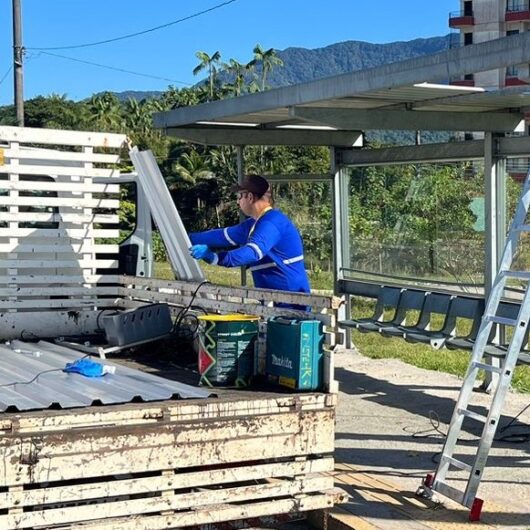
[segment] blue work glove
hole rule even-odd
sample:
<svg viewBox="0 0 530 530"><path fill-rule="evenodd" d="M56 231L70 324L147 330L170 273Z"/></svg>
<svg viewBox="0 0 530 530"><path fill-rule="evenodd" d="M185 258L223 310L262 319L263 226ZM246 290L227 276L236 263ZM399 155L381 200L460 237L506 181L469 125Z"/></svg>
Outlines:
<svg viewBox="0 0 530 530"><path fill-rule="evenodd" d="M191 256L195 259L201 259L205 261L210 264L214 264L217 263L217 255L212 251L210 249L207 245L203 244L197 244L190 247L190 252Z"/></svg>

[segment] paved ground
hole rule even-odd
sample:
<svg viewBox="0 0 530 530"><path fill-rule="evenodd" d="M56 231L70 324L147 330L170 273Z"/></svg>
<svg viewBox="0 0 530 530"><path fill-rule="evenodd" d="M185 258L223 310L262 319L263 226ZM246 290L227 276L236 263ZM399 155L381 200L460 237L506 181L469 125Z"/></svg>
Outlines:
<svg viewBox="0 0 530 530"><path fill-rule="evenodd" d="M354 518L347 523L357 529L373 528L382 529L469 528L466 511L450 501L443 500L443 506L420 500L413 495L426 473L435 470L435 462L442 448L443 436L432 427L438 417L440 430L445 433L462 380L447 374L419 369L395 360L372 360L350 351L336 354L336 375L341 389L337 415L336 438L337 481L350 492L351 500L345 507ZM530 406L512 427L497 436L512 435L512 442L497 441L492 449L479 494L485 501L481 526L517 530L530 529L530 441L519 435L530 434ZM510 393L500 424L500 429L530 403L530 395ZM462 434L464 453L471 453L473 441L480 435L480 425L473 421ZM477 393L474 397L478 413L488 401L488 395ZM457 475L455 485L462 485L463 474Z"/></svg>

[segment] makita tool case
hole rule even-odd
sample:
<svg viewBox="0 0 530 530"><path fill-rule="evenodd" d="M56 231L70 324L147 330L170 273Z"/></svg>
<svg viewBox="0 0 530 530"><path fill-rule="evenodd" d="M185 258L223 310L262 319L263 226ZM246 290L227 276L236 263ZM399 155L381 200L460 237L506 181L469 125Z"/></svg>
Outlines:
<svg viewBox="0 0 530 530"><path fill-rule="evenodd" d="M266 372L268 379L279 384L293 389L304 390L316 390L321 386L322 380L323 348L323 338L322 323L315 320L303 320L281 317L272 317L267 322L266 359Z"/></svg>

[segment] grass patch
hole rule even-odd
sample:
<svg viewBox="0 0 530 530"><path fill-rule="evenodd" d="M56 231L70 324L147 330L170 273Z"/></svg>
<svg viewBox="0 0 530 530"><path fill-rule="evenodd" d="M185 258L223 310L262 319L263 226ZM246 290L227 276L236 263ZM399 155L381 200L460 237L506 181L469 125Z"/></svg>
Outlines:
<svg viewBox="0 0 530 530"><path fill-rule="evenodd" d="M201 262L201 266L207 279L213 283L221 285L237 287L241 285L241 273L239 268L228 268L211 265ZM331 292L333 288L333 276L332 272L324 271L308 271L312 290L328 290ZM175 279L174 274L168 262L154 262L154 277L168 280ZM252 275L247 272L247 284L249 287L253 286Z"/></svg>

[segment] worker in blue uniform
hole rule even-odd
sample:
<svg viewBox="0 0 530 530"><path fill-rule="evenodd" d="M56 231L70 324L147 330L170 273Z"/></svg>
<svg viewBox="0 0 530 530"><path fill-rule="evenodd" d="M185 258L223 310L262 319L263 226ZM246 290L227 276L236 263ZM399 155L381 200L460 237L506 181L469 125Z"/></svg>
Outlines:
<svg viewBox="0 0 530 530"><path fill-rule="evenodd" d="M202 259L208 263L228 267L248 266L252 274L255 287L306 293L310 292L309 280L304 265L303 243L300 234L291 220L282 212L272 207L271 189L268 182L264 177L257 175L249 175L235 189L238 193L238 204L241 210L249 218L239 224L234 226L190 234L192 245L190 252L195 259ZM306 307L296 307L301 310Z"/></svg>

